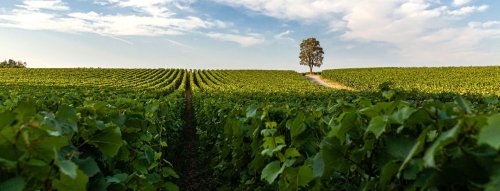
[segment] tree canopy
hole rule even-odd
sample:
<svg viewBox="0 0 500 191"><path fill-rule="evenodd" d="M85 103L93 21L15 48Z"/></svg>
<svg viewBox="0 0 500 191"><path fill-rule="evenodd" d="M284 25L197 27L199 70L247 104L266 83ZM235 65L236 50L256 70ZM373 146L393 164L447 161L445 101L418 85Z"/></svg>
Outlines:
<svg viewBox="0 0 500 191"><path fill-rule="evenodd" d="M303 40L301 44L300 45L300 57L299 55L300 61L300 65L305 65L309 66L310 72L311 74L312 72L312 68L316 66L316 67L320 67L323 63L323 56L324 52L322 47L320 46L320 42L314 38L310 38Z"/></svg>
<svg viewBox="0 0 500 191"><path fill-rule="evenodd" d="M15 61L11 59L7 60L6 60L2 62L0 62L0 68L26 68L27 64L26 62L20 61Z"/></svg>

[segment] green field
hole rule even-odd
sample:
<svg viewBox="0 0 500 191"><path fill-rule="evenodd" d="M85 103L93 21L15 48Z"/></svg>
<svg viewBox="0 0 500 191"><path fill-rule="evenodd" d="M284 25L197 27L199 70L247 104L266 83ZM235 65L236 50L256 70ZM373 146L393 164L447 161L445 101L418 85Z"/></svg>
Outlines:
<svg viewBox="0 0 500 191"><path fill-rule="evenodd" d="M500 67L462 67L458 68L395 68L323 70L322 77L353 87L356 91L330 89L308 81L302 74L292 71L234 70L130 69L0 69L0 190L176 190L184 188L198 190L498 190L500 186L500 75Z"/></svg>
<svg viewBox="0 0 500 191"><path fill-rule="evenodd" d="M331 80L336 81L355 88L361 90L377 91L382 83L387 82L392 84L393 88L409 91L419 91L431 93L450 93L469 94L492 95L500 96L500 66L493 66L489 67L454 67L432 68L371 68L325 70L321 73L323 77Z"/></svg>

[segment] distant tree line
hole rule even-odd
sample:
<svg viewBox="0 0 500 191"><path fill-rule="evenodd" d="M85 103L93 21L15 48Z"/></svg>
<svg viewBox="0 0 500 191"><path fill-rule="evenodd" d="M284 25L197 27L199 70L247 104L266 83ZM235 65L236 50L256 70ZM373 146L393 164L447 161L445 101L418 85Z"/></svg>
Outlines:
<svg viewBox="0 0 500 191"><path fill-rule="evenodd" d="M7 60L2 61L4 62L0 62L0 68L26 68L27 64L26 62L20 61L15 61L11 59Z"/></svg>

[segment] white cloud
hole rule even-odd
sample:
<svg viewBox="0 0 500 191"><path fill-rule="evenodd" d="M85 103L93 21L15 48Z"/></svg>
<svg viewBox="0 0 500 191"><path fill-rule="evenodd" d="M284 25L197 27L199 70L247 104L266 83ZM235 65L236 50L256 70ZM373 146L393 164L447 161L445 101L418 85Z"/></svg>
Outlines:
<svg viewBox="0 0 500 191"><path fill-rule="evenodd" d="M475 13L487 11L489 5L466 6L471 0L457 0L446 3L437 0L339 0L242 0L236 1L232 0L216 0L217 2L236 7L242 7L261 14L280 19L297 21L307 24L323 25L331 31L341 33L341 38L346 41L371 42L384 43L396 48L399 56L418 62L430 62L434 59L440 58L444 62L448 59L452 60L469 59L461 58L455 56L478 55L488 55L476 49L481 41L498 36L500 29L496 28L485 29L484 27L476 28L462 25L464 18ZM480 25L498 25L492 22L490 23L481 23Z"/></svg>
<svg viewBox="0 0 500 191"><path fill-rule="evenodd" d="M143 13L154 16L171 16L177 14L171 10L171 8L175 8L183 11L190 12L194 12L194 10L189 6L197 0L94 0L94 3L107 6L114 6L124 8L130 8L138 12Z"/></svg>
<svg viewBox="0 0 500 191"><path fill-rule="evenodd" d="M469 15L473 13L479 12L483 12L487 10L490 7L487 5L482 5L480 6L470 6L462 7L458 9L449 11L447 13L454 16L462 16Z"/></svg>
<svg viewBox="0 0 500 191"><path fill-rule="evenodd" d="M167 8L161 7L171 1L160 0L147 0L149 1L130 0L120 1L116 0L98 1L97 3L103 6L108 6L114 4L124 7L132 7L142 10L145 14L125 14L121 13L107 14L92 12L68 12L69 7L62 8L61 6L66 6L61 0L47 1L52 3L35 3L31 0L26 0L15 9L0 15L0 27L4 27L19 28L33 30L51 30L65 32L82 32L95 33L107 36L149 36L172 35L178 35L202 29L219 28L227 27L227 23L217 20L204 19L194 16L177 17L174 13L169 12Z"/></svg>
<svg viewBox="0 0 500 191"><path fill-rule="evenodd" d="M175 15L175 13L171 12L167 7L168 4L171 3L169 0L96 0L95 3L108 6L111 5L120 7L125 8L131 8L138 12L140 12L148 14L154 16L164 16L162 17Z"/></svg>
<svg viewBox="0 0 500 191"><path fill-rule="evenodd" d="M112 10L116 11L116 13L98 13L93 11L87 12L71 12L69 7L61 0L47 1L24 0L17 8L0 15L0 27L20 28L31 30L49 30L74 33L82 32L99 34L108 37L130 44L134 43L119 37L122 36L154 36L179 35L203 29L225 28L233 25L219 20L209 19L204 19L194 16L188 16L180 17L168 7L180 10L187 10L189 14L193 12L189 6L196 0L95 0L94 3ZM264 41L260 34L253 34L241 35L218 33L208 33L207 37L224 41L228 41L237 43L244 47L262 43ZM168 42L181 47L190 48L189 46L167 38ZM135 12L131 12L120 13L121 9L131 9Z"/></svg>
<svg viewBox="0 0 500 191"><path fill-rule="evenodd" d="M292 33L294 32L291 30L287 30L278 34L274 35L274 38L280 40L285 40L294 41L296 40L288 36Z"/></svg>
<svg viewBox="0 0 500 191"><path fill-rule="evenodd" d="M184 33L185 31L189 31L201 28L207 28L215 26L212 22L205 21L197 17L175 18L150 17L146 16L128 15L103 15L92 12L87 13L72 13L68 15L71 18L86 24L84 25L91 31L82 31L87 32L93 31L100 33L115 35L130 35L147 36L170 35L178 35Z"/></svg>
<svg viewBox="0 0 500 191"><path fill-rule="evenodd" d="M316 19L329 14L337 12L341 12L345 7L353 4L357 4L357 1L347 0L338 0L336 1L328 0L260 0L214 0L217 2L236 7L243 7L253 11L259 12L266 15L282 19L298 20L299 19Z"/></svg>
<svg viewBox="0 0 500 191"><path fill-rule="evenodd" d="M495 27L495 26L500 28L500 21L487 21L485 22L469 22L468 26L472 28L488 28Z"/></svg>
<svg viewBox="0 0 500 191"><path fill-rule="evenodd" d="M40 10L51 10L62 11L71 9L65 3L60 0L24 0L21 5L18 5L16 6L24 9L33 11Z"/></svg>
<svg viewBox="0 0 500 191"><path fill-rule="evenodd" d="M178 1L174 1L173 4L177 9L188 12L197 12L191 7L191 3L192 4L196 2L198 1L196 0L176 0Z"/></svg>
<svg viewBox="0 0 500 191"><path fill-rule="evenodd" d="M88 29L85 25L84 21L66 17L64 18L59 18L57 14L25 10L14 10L12 14L8 15L0 15L0 26L6 27L19 28L34 30L43 30L70 31L78 31L87 32Z"/></svg>
<svg viewBox="0 0 500 191"><path fill-rule="evenodd" d="M263 38L257 34L239 35L234 34L218 33L208 33L207 36L213 39L231 42L237 43L244 47L260 44L264 42L264 38Z"/></svg>
<svg viewBox="0 0 500 191"><path fill-rule="evenodd" d="M174 40L168 39L163 39L170 43L177 46L190 49L194 49L193 47L188 45Z"/></svg>
<svg viewBox="0 0 500 191"><path fill-rule="evenodd" d="M347 45L343 48L346 50L351 50L357 47L354 45Z"/></svg>
<svg viewBox="0 0 500 191"><path fill-rule="evenodd" d="M346 12L342 19L346 22L346 30L342 36L345 39L367 41L386 42L400 46L405 46L406 42L410 42L417 37L425 32L439 28L440 23L436 19L442 14L439 8L429 10L430 4L420 1L409 1L401 4L391 3L380 3L384 0L375 0L373 1L366 1L354 6Z"/></svg>
<svg viewBox="0 0 500 191"><path fill-rule="evenodd" d="M347 25L347 21L338 19L332 19L334 20L330 21L329 28L331 32L335 32L342 31L346 30Z"/></svg>
<svg viewBox="0 0 500 191"><path fill-rule="evenodd" d="M467 4L471 2L473 0L453 0L452 4L455 6L462 6Z"/></svg>

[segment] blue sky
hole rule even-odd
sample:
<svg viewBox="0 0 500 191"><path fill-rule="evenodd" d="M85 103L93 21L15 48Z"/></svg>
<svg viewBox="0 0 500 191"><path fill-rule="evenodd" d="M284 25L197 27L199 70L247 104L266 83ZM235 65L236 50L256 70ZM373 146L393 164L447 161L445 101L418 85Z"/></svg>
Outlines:
<svg viewBox="0 0 500 191"><path fill-rule="evenodd" d="M363 67L393 67L495 65L500 65L500 0L262 0L0 0L0 60L11 58L27 61L29 67L105 67L128 68L182 68L205 69L280 69L306 71L307 67L298 65L299 44L304 38L317 37L325 51L324 65L320 69Z"/></svg>

